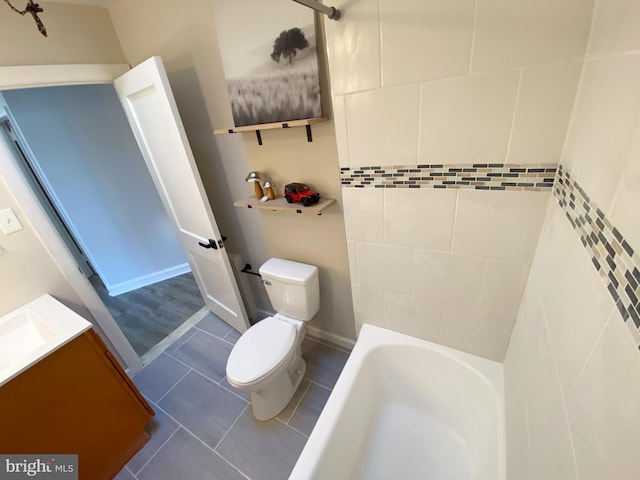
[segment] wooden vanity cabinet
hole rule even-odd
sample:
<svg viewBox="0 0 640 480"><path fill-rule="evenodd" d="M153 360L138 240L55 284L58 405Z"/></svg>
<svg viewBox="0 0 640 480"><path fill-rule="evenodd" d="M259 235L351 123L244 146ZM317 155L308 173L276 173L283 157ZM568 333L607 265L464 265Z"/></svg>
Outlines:
<svg viewBox="0 0 640 480"><path fill-rule="evenodd" d="M152 418L154 412L96 333L90 329L32 366L0 388L0 452L26 454L79 454L79 479L84 480L112 479L150 438L144 428Z"/></svg>

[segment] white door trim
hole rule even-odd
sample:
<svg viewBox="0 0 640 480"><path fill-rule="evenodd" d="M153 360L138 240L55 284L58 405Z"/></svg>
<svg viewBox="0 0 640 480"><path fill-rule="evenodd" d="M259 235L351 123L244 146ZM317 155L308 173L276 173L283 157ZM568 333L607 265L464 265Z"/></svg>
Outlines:
<svg viewBox="0 0 640 480"><path fill-rule="evenodd" d="M10 146L0 139L0 173L43 243L76 292L88 309L103 332L124 363L131 375L142 368L142 362L89 282L78 269L74 259L56 232L36 198L14 163ZM0 89L10 89L87 84L112 83L114 79L130 69L127 65L44 65L40 66L22 66L0 67Z"/></svg>
<svg viewBox="0 0 640 480"><path fill-rule="evenodd" d="M84 65L45 65L0 67L0 90L70 85L112 83L114 79L126 73L131 67L124 64L103 65L97 64L88 64Z"/></svg>

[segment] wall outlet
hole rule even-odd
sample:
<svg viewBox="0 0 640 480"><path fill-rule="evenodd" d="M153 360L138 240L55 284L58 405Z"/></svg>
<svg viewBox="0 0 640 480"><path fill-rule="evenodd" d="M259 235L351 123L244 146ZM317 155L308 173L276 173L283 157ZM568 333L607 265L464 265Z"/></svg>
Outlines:
<svg viewBox="0 0 640 480"><path fill-rule="evenodd" d="M15 214L11 208L7 208L0 211L0 229L7 235L19 231L23 229L22 225Z"/></svg>

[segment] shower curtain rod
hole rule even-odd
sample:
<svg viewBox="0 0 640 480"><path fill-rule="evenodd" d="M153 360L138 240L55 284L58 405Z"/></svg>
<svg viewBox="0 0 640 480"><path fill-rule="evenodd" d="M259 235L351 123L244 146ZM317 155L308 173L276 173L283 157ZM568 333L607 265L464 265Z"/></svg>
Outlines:
<svg viewBox="0 0 640 480"><path fill-rule="evenodd" d="M319 12L327 15L329 19L338 20L342 17L340 11L333 7L328 7L314 0L292 0L298 3L313 9Z"/></svg>

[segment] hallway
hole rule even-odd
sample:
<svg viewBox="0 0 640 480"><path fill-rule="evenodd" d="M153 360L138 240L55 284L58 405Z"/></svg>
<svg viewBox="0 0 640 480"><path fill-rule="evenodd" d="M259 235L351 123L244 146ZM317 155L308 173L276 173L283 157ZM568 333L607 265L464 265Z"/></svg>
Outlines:
<svg viewBox="0 0 640 480"><path fill-rule="evenodd" d="M187 273L145 287L113 297L109 295L99 277L95 275L89 279L98 294L136 352L141 357L164 339L205 305L192 273Z"/></svg>

